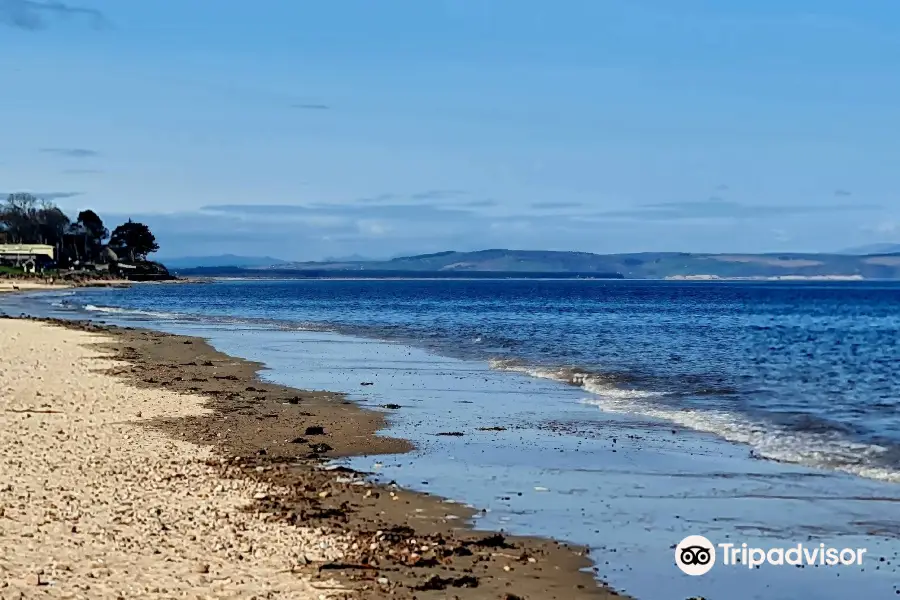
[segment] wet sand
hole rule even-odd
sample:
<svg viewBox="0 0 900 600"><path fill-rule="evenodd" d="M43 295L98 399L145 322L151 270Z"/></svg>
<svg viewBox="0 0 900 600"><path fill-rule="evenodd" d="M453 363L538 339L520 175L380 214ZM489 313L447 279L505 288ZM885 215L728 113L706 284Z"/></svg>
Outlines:
<svg viewBox="0 0 900 600"><path fill-rule="evenodd" d="M408 451L409 443L376 435L385 423L381 414L364 410L336 394L298 390L259 381L257 375L260 365L218 353L202 340L146 331L67 322L46 323L0 319L0 334L20 341L0 344L2 352L25 365L11 384L4 369L4 386L15 391L3 397L34 402L39 392L52 394L41 402L54 411L69 390L78 390L82 399L92 395L93 386L121 386L116 393L106 392L108 420L99 425L121 427L127 434L103 436L99 446L68 448L88 464L97 456L103 456L141 487L155 476L151 465L167 464L176 470L151 489L176 488L199 508L207 506L210 494L192 491L212 484L212 494L231 497L229 519L253 518L243 524L279 562L275 583L287 573L299 588L276 589L274 597L303 597L317 586L347 590L359 598L561 599L606 598L616 594L599 587L585 569L591 566L584 549L541 539L508 537L467 528L470 510L436 497L368 483L358 473L324 467L328 458ZM250 553L224 545L221 552L212 551L207 535L218 535L214 519L191 534L191 525L178 530L197 538L183 542L185 558L173 556L173 562L204 578L217 571L247 573L246 577L268 577L267 566ZM43 434L25 438L17 456L61 450L50 441L56 435L72 435L67 424L52 434L55 413L3 413L3 420L18 426L25 420ZM130 564L129 577L143 568L131 555L151 542L136 535L134 547L100 546L96 555ZM94 474L89 481L73 480L77 486L95 486L88 501L117 505L116 492ZM37 544L31 565L54 564L59 547ZM32 575L23 564L2 562L8 581ZM48 375L23 386L28 366L41 365ZM60 528L60 516L51 510L37 530ZM130 501L123 510L133 521L147 503ZM155 444L178 449L177 459L168 458ZM3 461L5 471L27 464L21 460ZM198 475L179 474L189 460ZM28 339L27 352L9 350ZM50 510L42 500L28 510ZM191 586L189 576L170 585ZM128 461L115 453L129 451ZM239 500L250 506L238 511ZM55 591L65 585L40 588ZM229 597L205 590L212 597ZM39 349L32 340L45 340Z"/></svg>

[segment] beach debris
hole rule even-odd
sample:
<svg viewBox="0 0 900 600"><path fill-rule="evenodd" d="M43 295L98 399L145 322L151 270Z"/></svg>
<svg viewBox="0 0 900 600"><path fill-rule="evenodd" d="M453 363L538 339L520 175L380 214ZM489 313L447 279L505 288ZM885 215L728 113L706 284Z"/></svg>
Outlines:
<svg viewBox="0 0 900 600"><path fill-rule="evenodd" d="M321 470L326 471L334 471L353 474L358 473L355 470L340 464L333 464L322 467Z"/></svg>
<svg viewBox="0 0 900 600"><path fill-rule="evenodd" d="M299 404L302 399L300 396L295 396L286 400L287 403L290 404L294 405Z"/></svg>
<svg viewBox="0 0 900 600"><path fill-rule="evenodd" d="M468 588L474 588L478 587L479 581L476 577L470 575L466 575L458 577L442 577L438 575L433 575L423 583L415 587L415 590L420 591L443 590L449 587Z"/></svg>
<svg viewBox="0 0 900 600"><path fill-rule="evenodd" d="M534 489L535 491L540 492L548 492L549 490L548 488L540 486L535 486Z"/></svg>
<svg viewBox="0 0 900 600"><path fill-rule="evenodd" d="M514 546L506 541L506 537L501 534L497 533L476 541L470 543L473 545L488 548L514 548Z"/></svg>
<svg viewBox="0 0 900 600"><path fill-rule="evenodd" d="M328 562L322 564L318 567L319 571L326 570L351 570L355 569L374 570L378 567L367 564L360 564L337 562Z"/></svg>
<svg viewBox="0 0 900 600"><path fill-rule="evenodd" d="M323 578L346 578L358 582L361 588L404 596L415 588L421 596L431 594L425 590L442 591L440 597L478 593L460 588L479 588L496 600L525 600L521 596L505 593L492 584L498 570L500 581L518 583L516 572L529 570L528 563L537 563L529 543L489 534L474 535L448 524L465 517L445 513L446 524L435 533L404 527L391 527L394 516L385 510L385 500L412 506L395 508L396 514L427 512L440 521L443 510L456 508L435 497L417 507L416 497L393 485L347 477L318 475L317 470L354 472L342 465L322 465L331 458L323 456L314 461L304 461L306 448L286 444L301 444L315 452L330 452L330 445L307 439L344 435L347 429L332 426L328 415L302 413L298 407L271 409L273 405L300 403L300 395L289 401L291 391L273 390L255 399L267 402L258 406L253 398L261 385L242 372L235 385L212 382L215 370L176 370L172 374L153 371L152 375L173 381L177 372L186 381L196 381L195 372L208 375L211 382L204 387L224 388L220 391L202 391L226 400L217 409L223 415L200 432L209 438L223 437L222 457L217 459L229 481L226 486L216 480L211 496L229 498L235 493L249 519L260 519L260 526L273 527L282 522L318 528L314 536L339 536L318 543L309 555L294 553L307 542L295 543L284 557L274 552L278 546L263 534L257 540L247 528L248 543L229 546L234 540L216 541L216 553L223 547L241 568L258 568L254 563L271 555L290 567L307 565L306 575L319 569ZM228 572L229 562L209 561L208 551L185 556L184 567L189 580L221 579ZM183 522L165 512L170 529L160 521L160 528L177 541L179 535L190 533L189 541L205 540L205 531L182 527ZM193 517L211 520L209 535L218 535L218 510L209 510ZM259 473L271 472L271 477L245 477L245 473L254 469ZM507 427L481 427L478 431L505 431ZM439 434L460 437L469 432L447 431ZM392 411L401 408L400 404L386 403L381 406ZM273 447L273 455L265 456L260 448ZM285 419L270 430L270 419ZM329 423L328 433L314 422ZM285 487L267 487L262 481ZM257 501L243 506L251 496ZM143 412L154 413L149 405Z"/></svg>
<svg viewBox="0 0 900 600"><path fill-rule="evenodd" d="M363 386L370 386L374 385L374 382L361 382L360 385Z"/></svg>

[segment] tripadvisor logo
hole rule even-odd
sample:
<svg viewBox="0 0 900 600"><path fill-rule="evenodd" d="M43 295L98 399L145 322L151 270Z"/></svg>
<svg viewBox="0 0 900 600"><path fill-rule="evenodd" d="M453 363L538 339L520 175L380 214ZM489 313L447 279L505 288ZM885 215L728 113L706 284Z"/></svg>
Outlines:
<svg viewBox="0 0 900 600"><path fill-rule="evenodd" d="M705 574L715 565L716 559L715 547L705 536L693 535L684 538L675 548L675 558L676 564L682 572L692 576L697 576Z"/></svg>
<svg viewBox="0 0 900 600"><path fill-rule="evenodd" d="M808 546L797 544L787 547L779 547L767 549L752 547L745 543L726 543L714 544L704 536L690 535L682 540L675 548L675 562L679 569L687 575L696 576L703 575L710 571L717 561L717 547L721 564L728 567L741 566L751 569L757 568L765 564L773 566L843 566L861 565L867 550L860 548L841 548L827 547L823 544Z"/></svg>

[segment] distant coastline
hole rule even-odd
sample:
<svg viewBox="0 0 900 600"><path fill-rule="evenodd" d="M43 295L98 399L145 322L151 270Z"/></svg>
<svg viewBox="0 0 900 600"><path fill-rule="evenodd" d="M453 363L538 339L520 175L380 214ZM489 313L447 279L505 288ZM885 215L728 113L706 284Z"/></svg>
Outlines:
<svg viewBox="0 0 900 600"><path fill-rule="evenodd" d="M774 276L730 277L722 277L715 275L708 275L699 274L695 275L677 275L665 277L664 280L673 281L862 281L866 279L860 275L823 275L813 276L791 275Z"/></svg>
<svg viewBox="0 0 900 600"><path fill-rule="evenodd" d="M818 281L900 280L900 253L863 255L799 253L759 254L706 254L675 252L654 252L604 255L578 252L493 249L473 252L452 251L382 260L362 260L307 262L279 262L270 266L233 264L188 266L183 265L174 270L181 276L277 278L281 277L319 279L350 278L377 279L501 279L508 278L531 279L622 279L645 280L712 281L719 280ZM247 260L253 257L230 257Z"/></svg>
<svg viewBox="0 0 900 600"><path fill-rule="evenodd" d="M588 273L493 271L415 271L345 270L304 270L282 269L251 269L226 267L213 268L182 269L177 272L179 276L221 279L382 279L390 279L515 279L626 279L621 273Z"/></svg>

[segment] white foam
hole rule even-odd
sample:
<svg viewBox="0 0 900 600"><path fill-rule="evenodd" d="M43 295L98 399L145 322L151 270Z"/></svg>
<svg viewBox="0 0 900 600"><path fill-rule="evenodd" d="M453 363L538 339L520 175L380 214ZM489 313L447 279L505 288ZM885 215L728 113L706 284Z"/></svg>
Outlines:
<svg viewBox="0 0 900 600"><path fill-rule="evenodd" d="M326 325L321 323L311 322L304 322L294 326L293 329L297 331L314 332L328 332L332 330Z"/></svg>
<svg viewBox="0 0 900 600"><path fill-rule="evenodd" d="M174 313L147 311L135 309L125 309L116 307L98 306L91 304L84 305L85 310L93 312L97 312L109 314L137 315L165 319L169 319L177 317L178 315Z"/></svg>
<svg viewBox="0 0 900 600"><path fill-rule="evenodd" d="M515 361L504 359L491 359L488 364L492 369L525 374L532 377L557 381L579 387L594 394L616 398L647 398L663 396L661 392L621 388L601 376L567 368L552 368L524 365Z"/></svg>
<svg viewBox="0 0 900 600"><path fill-rule="evenodd" d="M582 400L587 404L595 405L605 411L637 415L670 422L698 431L714 434L728 441L748 445L756 456L772 460L834 470L872 479L900 483L900 471L877 465L878 458L889 450L882 446L857 443L846 439L836 432L832 434L794 431L723 411L682 409L657 405L645 400L666 395L661 392L621 388L602 376L573 369L538 367L507 359L495 359L488 362L492 369L525 374L532 377L557 381L582 388L595 396Z"/></svg>
<svg viewBox="0 0 900 600"><path fill-rule="evenodd" d="M835 470L877 480L900 483L900 471L872 464L889 449L882 446L857 443L843 438L838 434L828 434L792 431L772 425L756 422L744 417L721 411L680 409L655 406L605 394L600 398L587 398L582 401L610 412L634 414L671 422L695 430L714 434L728 441L744 444L751 447L757 456L773 460Z"/></svg>

